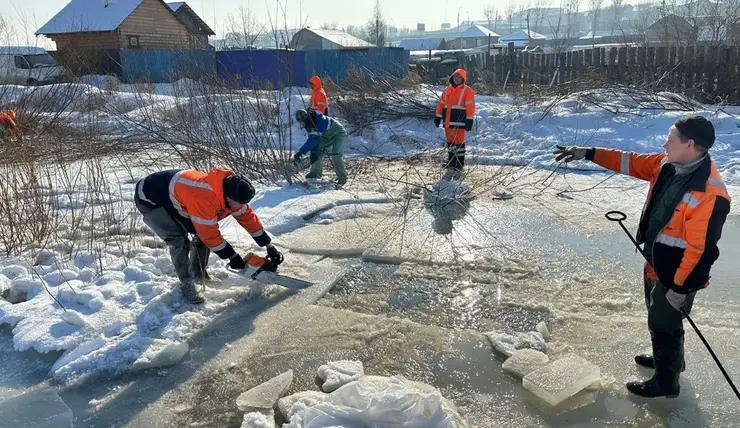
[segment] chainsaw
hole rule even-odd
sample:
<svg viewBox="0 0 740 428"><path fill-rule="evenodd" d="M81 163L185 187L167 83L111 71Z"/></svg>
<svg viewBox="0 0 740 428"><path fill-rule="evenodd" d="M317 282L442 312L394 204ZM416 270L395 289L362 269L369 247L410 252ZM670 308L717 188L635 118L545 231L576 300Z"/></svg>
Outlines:
<svg viewBox="0 0 740 428"><path fill-rule="evenodd" d="M271 259L249 252L243 258L247 268L237 272L241 275L248 276L252 279L267 284L275 284L294 289L298 289L307 287L313 285L313 283L283 275L277 273L278 267L283 261L282 257L278 260Z"/></svg>

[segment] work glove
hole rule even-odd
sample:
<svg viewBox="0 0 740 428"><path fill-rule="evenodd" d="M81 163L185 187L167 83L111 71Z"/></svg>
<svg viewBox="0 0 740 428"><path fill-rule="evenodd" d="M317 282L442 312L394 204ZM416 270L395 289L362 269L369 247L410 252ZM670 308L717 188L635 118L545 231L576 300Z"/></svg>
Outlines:
<svg viewBox="0 0 740 428"><path fill-rule="evenodd" d="M678 311L680 310L684 302L685 302L686 296L678 293L672 290L668 290L666 294L666 299L672 307Z"/></svg>
<svg viewBox="0 0 740 428"><path fill-rule="evenodd" d="M566 162L570 162L574 160L581 160L585 158L587 152L587 148L582 147L572 146L566 147L557 145L557 150L552 153L558 155L555 160L559 162L564 160Z"/></svg>
<svg viewBox="0 0 740 428"><path fill-rule="evenodd" d="M267 252L267 259L272 262L275 266L279 265L283 262L284 258L282 254L273 246L269 246L266 248Z"/></svg>
<svg viewBox="0 0 740 428"><path fill-rule="evenodd" d="M292 159L293 165L297 167L300 165L300 161L302 157L302 154L300 153L295 153L295 154Z"/></svg>
<svg viewBox="0 0 740 428"><path fill-rule="evenodd" d="M237 254L231 258L228 265L231 269L238 270L242 270L246 268L246 264L243 258L238 254Z"/></svg>
<svg viewBox="0 0 740 428"><path fill-rule="evenodd" d="M441 123L441 117L435 117L434 120L435 127L439 127Z"/></svg>

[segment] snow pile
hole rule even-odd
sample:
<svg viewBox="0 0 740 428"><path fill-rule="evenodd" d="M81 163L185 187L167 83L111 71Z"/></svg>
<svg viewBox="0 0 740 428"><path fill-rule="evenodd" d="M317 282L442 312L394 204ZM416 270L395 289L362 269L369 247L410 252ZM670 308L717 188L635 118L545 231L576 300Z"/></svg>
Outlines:
<svg viewBox="0 0 740 428"><path fill-rule="evenodd" d="M363 376L357 380L349 383L329 394L304 396L295 400L285 415L290 421L283 428L314 428L334 426L402 426L451 428L456 427L466 427L465 423L451 402L443 398L437 389L422 383L410 381L401 376L388 377L376 376Z"/></svg>
<svg viewBox="0 0 740 428"><path fill-rule="evenodd" d="M324 381L321 389L326 392L331 392L337 389L343 385L356 380L364 375L364 368L361 361L355 361L341 360L323 365L319 368L318 373L319 378Z"/></svg>
<svg viewBox="0 0 740 428"><path fill-rule="evenodd" d="M74 258L81 263L65 263L70 257L64 253L42 254L44 264L29 268L11 262L0 270L0 287L8 299L0 299L0 323L13 327L13 341L16 351L32 349L42 353L53 351L67 351L54 363L50 375L56 379L67 380L95 372L120 372L172 365L184 358L189 349L186 340L229 307L252 297L251 281L228 274L222 261L211 259L211 274L225 278L219 289L206 289L207 304L197 307L184 303L176 279L163 273L172 271L171 263L165 249L142 249L126 255L131 258L127 267L119 252L111 251L102 255L109 269L98 276L87 267L83 256ZM59 307L47 293L46 288L66 309Z"/></svg>

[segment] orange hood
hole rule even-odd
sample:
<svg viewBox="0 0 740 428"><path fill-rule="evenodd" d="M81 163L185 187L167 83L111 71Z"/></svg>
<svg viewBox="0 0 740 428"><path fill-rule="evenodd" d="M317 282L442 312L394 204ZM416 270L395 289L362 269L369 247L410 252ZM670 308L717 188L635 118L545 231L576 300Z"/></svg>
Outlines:
<svg viewBox="0 0 740 428"><path fill-rule="evenodd" d="M452 84L452 77L456 75L458 75L463 78L463 83L464 85L467 81L467 74L465 70L461 68L459 69L457 69L451 76L449 80L450 84Z"/></svg>
<svg viewBox="0 0 740 428"><path fill-rule="evenodd" d="M323 89L323 84L321 80L318 76L312 76L309 81L313 86L313 90L316 91Z"/></svg>

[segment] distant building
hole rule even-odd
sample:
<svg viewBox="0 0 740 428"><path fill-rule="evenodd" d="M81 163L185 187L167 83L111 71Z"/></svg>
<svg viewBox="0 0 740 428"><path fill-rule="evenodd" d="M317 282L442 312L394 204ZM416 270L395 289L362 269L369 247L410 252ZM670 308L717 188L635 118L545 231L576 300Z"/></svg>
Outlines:
<svg viewBox="0 0 740 428"><path fill-rule="evenodd" d="M513 42L516 48L523 48L528 46L533 47L538 46L543 47L548 37L533 31L520 30L506 36L504 36L499 39L501 44L507 44Z"/></svg>
<svg viewBox="0 0 740 428"><path fill-rule="evenodd" d="M681 45L684 45L695 42L697 35L697 30L689 21L684 18L674 14L669 14L657 20L646 29L646 37L649 42L658 42Z"/></svg>
<svg viewBox="0 0 740 428"><path fill-rule="evenodd" d="M189 31L195 43L197 48L202 49L209 47L209 36L214 36L215 32L184 2L166 3L175 13L176 15Z"/></svg>
<svg viewBox="0 0 740 428"><path fill-rule="evenodd" d="M290 42L290 48L297 50L334 50L350 48L365 48L374 47L374 45L345 32L337 30L331 30L304 28L295 33Z"/></svg>
<svg viewBox="0 0 740 428"><path fill-rule="evenodd" d="M472 48L490 44L498 44L500 36L487 28L477 24L474 24L466 30L458 35L457 39L456 39L453 47L463 49L468 48Z"/></svg>
<svg viewBox="0 0 740 428"><path fill-rule="evenodd" d="M181 4L177 8L182 10L182 18L162 0L71 0L68 4L37 31L35 35L44 35L55 41L58 51L86 49L92 50L109 49L204 49L208 47L207 37L214 33L187 5ZM189 26L187 21L194 21L194 25ZM206 44L202 43L205 35Z"/></svg>
<svg viewBox="0 0 740 428"><path fill-rule="evenodd" d="M444 38L421 38L419 39L406 39L402 40L397 43L397 47L399 47L409 51L428 50L447 50L447 44Z"/></svg>

